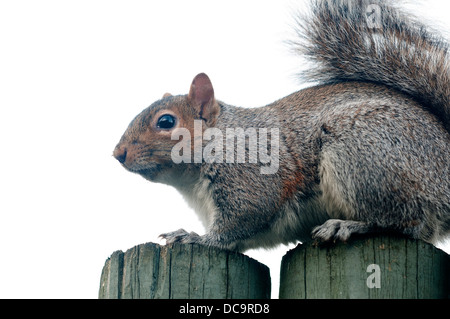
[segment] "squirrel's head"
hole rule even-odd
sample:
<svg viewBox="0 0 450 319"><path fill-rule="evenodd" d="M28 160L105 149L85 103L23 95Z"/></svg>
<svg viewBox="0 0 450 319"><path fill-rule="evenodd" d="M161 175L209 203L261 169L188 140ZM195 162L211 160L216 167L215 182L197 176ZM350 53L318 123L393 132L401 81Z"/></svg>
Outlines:
<svg viewBox="0 0 450 319"><path fill-rule="evenodd" d="M171 155L173 147L180 141L172 138L173 134L187 129L192 137L194 136L194 120L202 120L202 130L214 126L220 113L220 107L215 98L212 84L207 74L201 73L196 76L192 82L189 94L176 96L166 93L161 100L154 103L135 117L128 127L112 154L127 170L139 174L152 181L164 181L165 176L180 166L174 163Z"/></svg>

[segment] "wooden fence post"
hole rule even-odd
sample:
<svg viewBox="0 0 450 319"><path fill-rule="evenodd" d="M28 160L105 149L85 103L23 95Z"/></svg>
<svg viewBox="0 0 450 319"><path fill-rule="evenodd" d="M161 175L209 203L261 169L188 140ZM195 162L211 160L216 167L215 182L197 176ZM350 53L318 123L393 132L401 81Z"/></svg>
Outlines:
<svg viewBox="0 0 450 319"><path fill-rule="evenodd" d="M124 253L120 251L114 252L104 265L101 277L99 295L99 299L117 299L128 298L137 299L141 298L148 299L190 299L203 298L207 299L244 298L270 298L271 284L269 269L264 265L246 256L241 254L198 245L187 245L175 244L171 246L162 246L152 243L148 243L131 248Z"/></svg>
<svg viewBox="0 0 450 319"><path fill-rule="evenodd" d="M417 298L421 299L436 298L449 298L450 292L450 256L433 246L424 242L395 236L382 235L374 237L362 237L351 240L347 243L340 243L319 247L311 245L300 245L286 254L283 258L281 268L280 287L279 298L299 298L304 299L327 298L391 298L395 299L406 298Z"/></svg>

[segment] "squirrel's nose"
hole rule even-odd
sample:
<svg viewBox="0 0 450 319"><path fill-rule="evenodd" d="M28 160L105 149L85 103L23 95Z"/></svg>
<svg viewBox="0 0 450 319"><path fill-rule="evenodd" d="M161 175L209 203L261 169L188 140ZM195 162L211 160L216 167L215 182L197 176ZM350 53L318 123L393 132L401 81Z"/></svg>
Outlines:
<svg viewBox="0 0 450 319"><path fill-rule="evenodd" d="M118 147L120 146L116 147L113 153L113 155L122 165L126 160L127 155L127 151L126 147Z"/></svg>

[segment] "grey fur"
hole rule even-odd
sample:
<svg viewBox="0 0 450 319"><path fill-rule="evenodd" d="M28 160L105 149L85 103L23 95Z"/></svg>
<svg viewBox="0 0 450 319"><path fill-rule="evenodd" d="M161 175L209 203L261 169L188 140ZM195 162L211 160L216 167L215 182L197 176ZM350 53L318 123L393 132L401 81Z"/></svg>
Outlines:
<svg viewBox="0 0 450 319"><path fill-rule="evenodd" d="M152 181L166 183L178 189L199 214L206 228L206 234L202 236L182 230L161 235L168 242L198 243L242 251L253 247L272 247L281 243L312 240L347 240L352 234L379 231L393 231L433 243L450 235L450 87L448 45L444 40L382 1L314 1L311 15L299 20L299 41L293 44L296 49L317 62L317 67L309 72L307 77L322 84L292 94L265 107L250 109L238 108L218 101L220 112L213 126L223 130L229 127L251 127L280 128L279 171L271 175L260 175L260 164L187 164L175 165L169 161L156 163L143 155L130 163L124 162L127 155L123 150L140 140L152 119L150 114L164 108L186 112L186 96L166 97L148 108L132 122L116 149L115 155L127 169L140 174ZM369 3L380 6L382 15L380 28L368 27L364 13ZM142 152L147 157L153 150Z"/></svg>
<svg viewBox="0 0 450 319"><path fill-rule="evenodd" d="M409 94L441 118L448 130L450 127L450 75L449 42L436 32L432 31L409 13L403 12L395 6L393 1L373 0L324 0L311 2L312 16L299 14L297 28L298 40L290 42L294 50L313 61L317 67L302 73L302 78L325 83L347 81L369 81L383 84Z"/></svg>

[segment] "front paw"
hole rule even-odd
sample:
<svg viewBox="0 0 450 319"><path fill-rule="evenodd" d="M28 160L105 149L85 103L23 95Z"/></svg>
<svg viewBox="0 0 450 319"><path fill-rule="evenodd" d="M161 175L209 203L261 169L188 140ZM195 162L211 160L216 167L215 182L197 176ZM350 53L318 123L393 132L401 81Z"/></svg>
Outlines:
<svg viewBox="0 0 450 319"><path fill-rule="evenodd" d="M159 237L166 240L166 244L181 243L186 244L199 242L200 238L201 238L197 233L193 232L189 233L183 229L179 229L179 230L172 232L161 234Z"/></svg>

